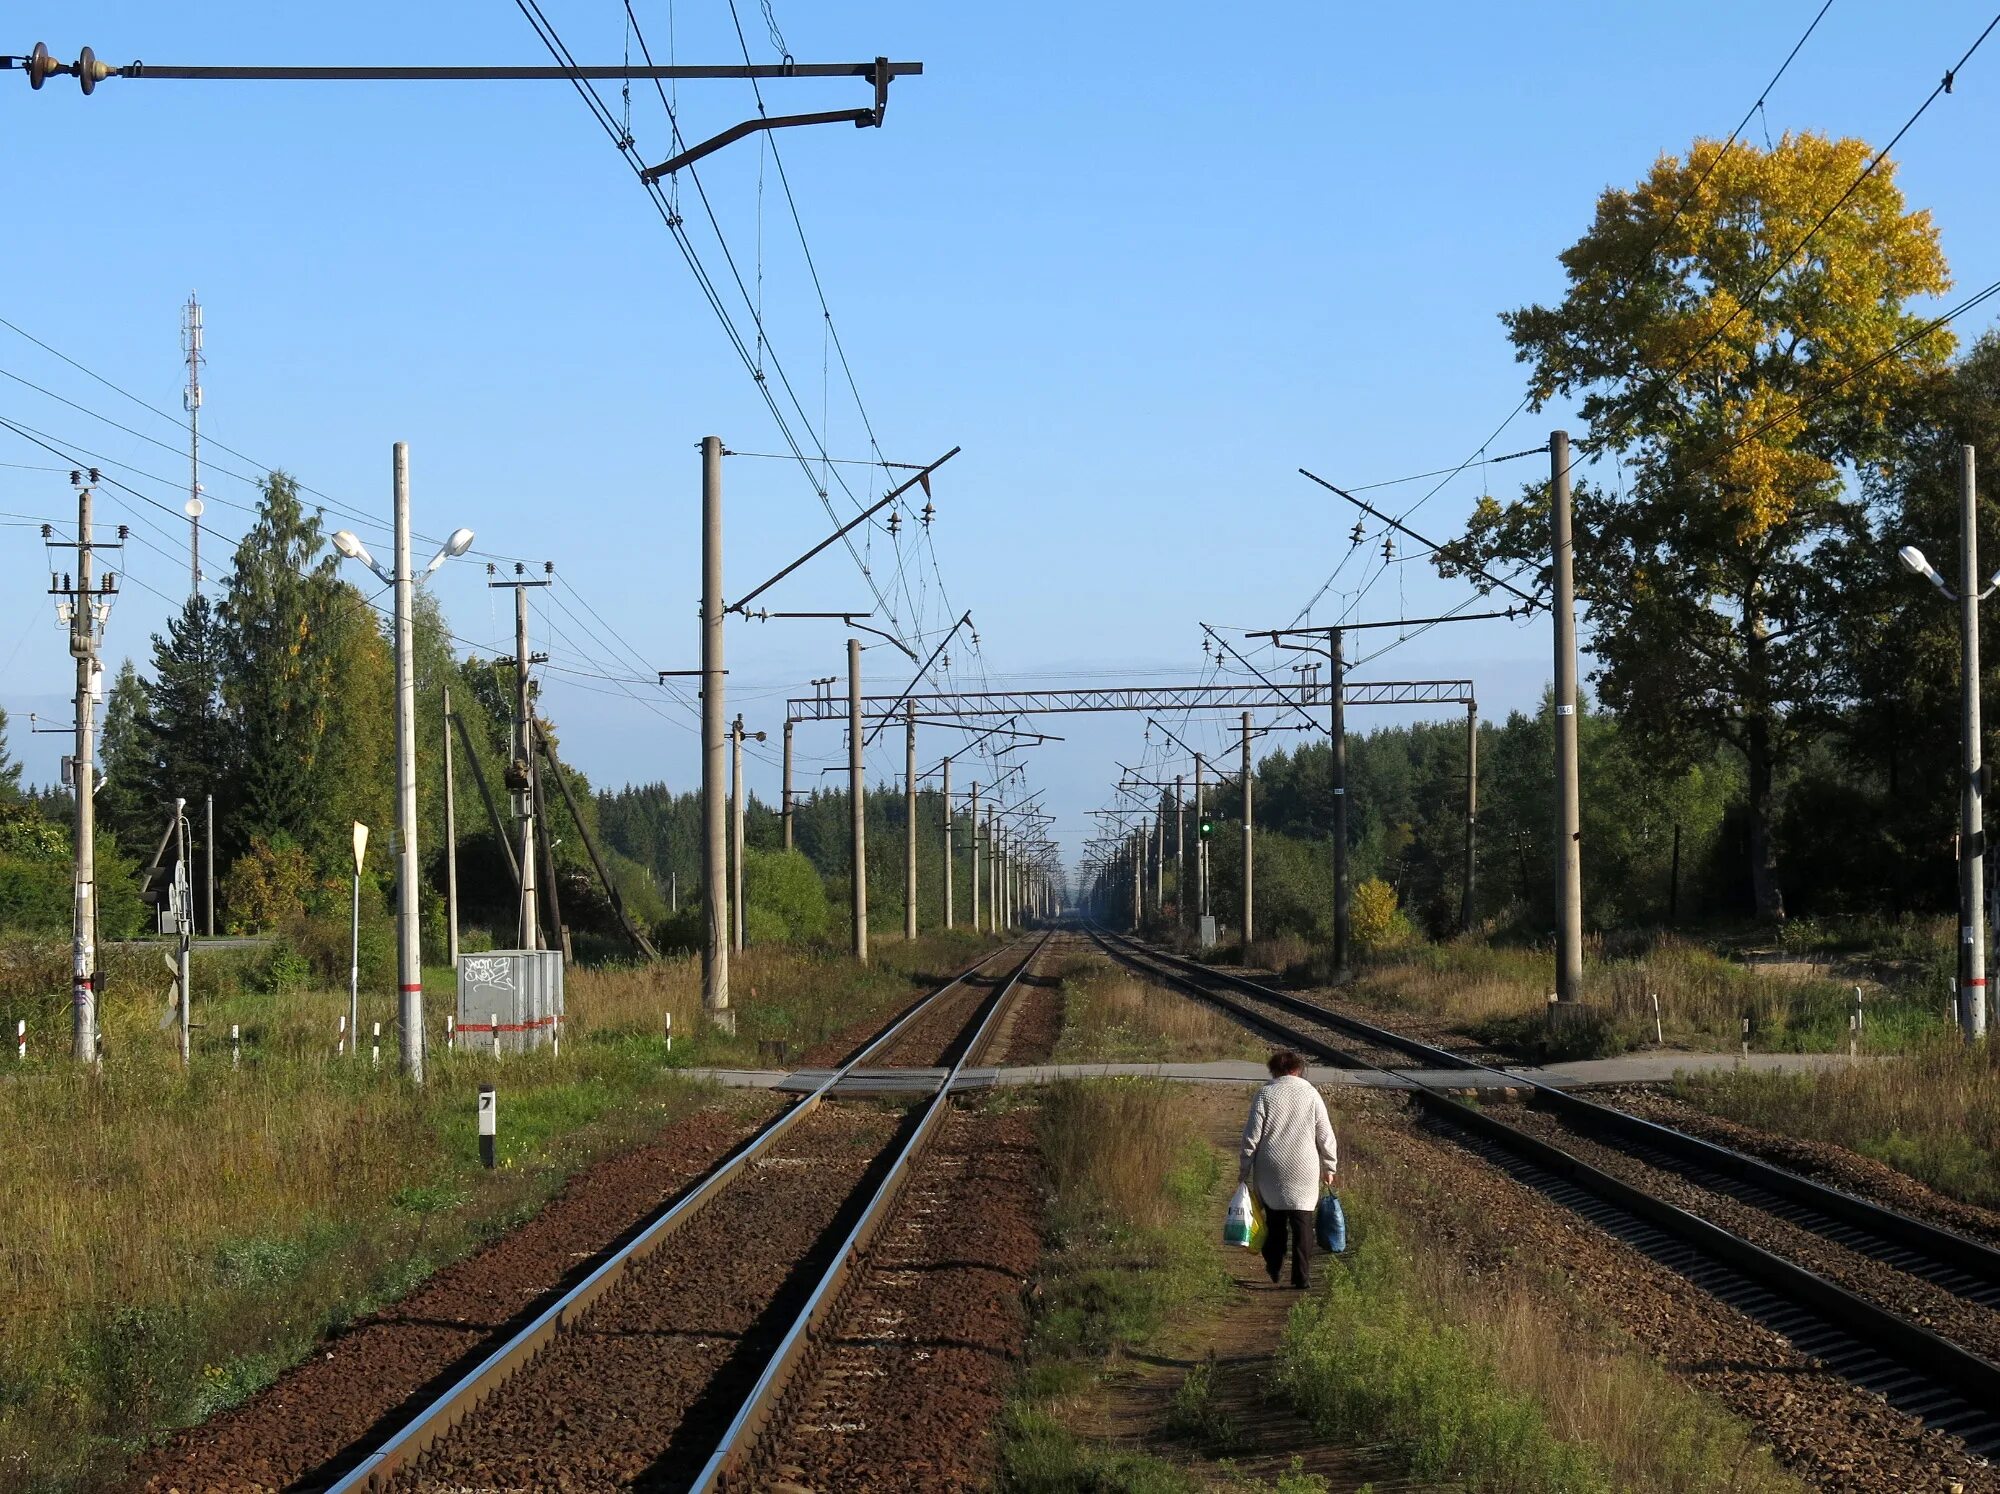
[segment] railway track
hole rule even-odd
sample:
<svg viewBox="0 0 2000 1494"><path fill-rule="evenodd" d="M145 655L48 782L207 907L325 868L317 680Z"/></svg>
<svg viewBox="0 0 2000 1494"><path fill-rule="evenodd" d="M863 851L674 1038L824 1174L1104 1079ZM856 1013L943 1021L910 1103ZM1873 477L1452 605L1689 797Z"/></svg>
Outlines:
<svg viewBox="0 0 2000 1494"><path fill-rule="evenodd" d="M616 1487L707 1490L738 1487L802 1370L809 1370L817 1333L841 1308L872 1242L948 1112L952 1080L983 1047L1047 935L995 951L911 1008L635 1237L605 1255L579 1283L363 1456L327 1491L436 1490L470 1487ZM893 1064L949 1068L936 1090L907 1107L836 1101L832 1091L853 1069Z"/></svg>
<svg viewBox="0 0 2000 1494"><path fill-rule="evenodd" d="M1986 1457L2000 1451L2000 1315L2000 1250L1745 1154L1356 1018L1094 927L1099 946L1123 964L1222 1009L1261 1032L1328 1063L1398 1073L1416 1103L1484 1158L1783 1336L1832 1370ZM1530 1098L1528 1107L1465 1104L1447 1077L1412 1077L1411 1068L1499 1077Z"/></svg>

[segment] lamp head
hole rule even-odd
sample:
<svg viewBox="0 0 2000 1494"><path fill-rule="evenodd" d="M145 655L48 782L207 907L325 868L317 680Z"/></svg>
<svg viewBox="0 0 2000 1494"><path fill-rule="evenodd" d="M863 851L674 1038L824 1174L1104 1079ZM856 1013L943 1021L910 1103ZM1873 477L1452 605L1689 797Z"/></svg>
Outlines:
<svg viewBox="0 0 2000 1494"><path fill-rule="evenodd" d="M435 572L449 559L461 556L469 549L474 539L474 531L466 528L458 528L452 532L445 543L427 565L423 574L427 576Z"/></svg>
<svg viewBox="0 0 2000 1494"><path fill-rule="evenodd" d="M1908 573L1918 576L1928 576L1933 569L1922 551L1913 545L1905 545L1898 550L1897 554L1899 562Z"/></svg>
<svg viewBox="0 0 2000 1494"><path fill-rule="evenodd" d="M335 550L345 558L361 560L365 563L372 563L372 558L366 548L352 531L343 529L335 532L331 537L331 542Z"/></svg>

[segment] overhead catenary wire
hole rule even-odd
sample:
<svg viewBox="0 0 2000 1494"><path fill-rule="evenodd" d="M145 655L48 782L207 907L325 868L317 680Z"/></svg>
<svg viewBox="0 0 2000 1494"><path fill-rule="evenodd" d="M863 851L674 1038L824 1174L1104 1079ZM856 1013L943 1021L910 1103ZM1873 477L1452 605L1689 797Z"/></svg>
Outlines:
<svg viewBox="0 0 2000 1494"><path fill-rule="evenodd" d="M1625 279L1629 282L1644 269L1705 182L1736 143L1752 117L1762 109L1772 89L1782 80L1831 7L1832 0L1825 0L1737 124L1699 181L1684 193ZM1435 476L1441 479L1397 516L1406 520L1485 453L1534 400L1532 387L1468 456L1455 466L1371 486L1388 486ZM1293 626L1306 617L1339 577L1339 567L1309 602L1294 615ZM1358 593L1348 612L1361 600Z"/></svg>

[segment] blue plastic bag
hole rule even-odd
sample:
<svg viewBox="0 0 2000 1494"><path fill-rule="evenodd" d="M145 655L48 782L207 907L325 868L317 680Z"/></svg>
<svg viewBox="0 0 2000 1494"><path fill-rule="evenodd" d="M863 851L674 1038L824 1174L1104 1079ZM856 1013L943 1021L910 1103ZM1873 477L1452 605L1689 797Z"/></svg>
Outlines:
<svg viewBox="0 0 2000 1494"><path fill-rule="evenodd" d="M1346 1245L1346 1225L1343 1209L1337 1193L1325 1192L1318 1203L1315 1220L1317 1241L1321 1251L1331 1254L1342 1253Z"/></svg>

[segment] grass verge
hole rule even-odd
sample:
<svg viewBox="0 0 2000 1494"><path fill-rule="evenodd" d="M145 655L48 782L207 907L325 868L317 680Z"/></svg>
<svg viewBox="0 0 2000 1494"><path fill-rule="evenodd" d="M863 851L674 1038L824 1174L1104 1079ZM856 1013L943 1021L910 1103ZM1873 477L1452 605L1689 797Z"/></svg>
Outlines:
<svg viewBox="0 0 2000 1494"><path fill-rule="evenodd" d="M1094 955L1075 958L1065 965L1065 1021L1055 1054L1057 1062L1153 1062L1266 1057L1270 1047L1208 1006L1133 976L1108 960Z"/></svg>
<svg viewBox="0 0 2000 1494"><path fill-rule="evenodd" d="M1586 954L1586 989L1594 1020L1569 1026L1552 1043L1546 1020L1546 997L1553 988L1553 955L1547 951L1464 941L1402 950L1364 968L1344 994L1381 1010L1439 1017L1482 1041L1552 1059L1600 1056L1655 1043L1654 998L1658 997L1658 1037L1671 1047L1722 1051L1737 1046L1747 1016L1752 1047L1759 1051L1841 1052L1847 1044L1855 980L1835 977L1830 965L1793 962L1761 964L1735 961L1688 939L1661 936L1616 952L1597 942ZM1890 958L1868 966L1867 1041L1881 1052L1912 1050L1950 1025L1944 1002L1950 969L1950 946L1915 927L1904 931Z"/></svg>
<svg viewBox="0 0 2000 1494"><path fill-rule="evenodd" d="M1366 1126L1352 1129L1353 1173L1344 1194L1353 1244L1338 1269L1323 1272L1324 1288L1293 1309L1279 1353L1277 1381L1296 1409L1326 1436L1393 1442L1415 1476L1489 1494L1632 1492L1639 1494L1798 1494L1799 1484L1777 1467L1744 1424L1707 1397L1679 1383L1611 1328L1580 1316L1560 1277L1508 1252L1485 1220L1441 1180L1403 1172L1394 1179L1371 1166ZM1468 1246L1503 1263L1498 1270L1468 1273L1464 1258Z"/></svg>
<svg viewBox="0 0 2000 1494"><path fill-rule="evenodd" d="M260 1389L338 1324L406 1293L434 1271L537 1208L580 1165L641 1138L716 1095L669 1067L752 1060L772 1041L786 1052L874 1020L977 952L967 940L884 945L875 967L781 950L754 951L737 965L738 1034L730 1037L699 1022L698 962L686 959L639 969L571 972L568 1033L560 1052L505 1057L444 1050L441 1031L450 986L434 987L430 1083L416 1090L397 1077L392 1037L379 1067L332 1052L346 993L239 994L201 999L197 1061L183 1073L149 988L136 979L114 987L103 1012L108 1060L95 1076L42 1049L24 1065L6 1059L0 1086L0 1131L10 1142L0 1178L0 1276L10 1284L9 1312L0 1316L0 1489L85 1490L109 1486L132 1454L162 1430L198 1421ZM478 1166L473 1098L482 1079L500 1087L500 1168ZM364 994L363 1029L389 1015L387 994ZM232 1068L227 1035L233 1023L243 1031L241 1066ZM665 1012L675 1013L673 1053L664 1044Z"/></svg>
<svg viewBox="0 0 2000 1494"><path fill-rule="evenodd" d="M1968 1046L1954 1035L1938 1034L1902 1056L1803 1074L1721 1073L1681 1078L1675 1088L1680 1096L1712 1112L1774 1134L1831 1143L1887 1164L1941 1193L1987 1208L2000 1208L2000 1057L1991 1045Z"/></svg>
<svg viewBox="0 0 2000 1494"><path fill-rule="evenodd" d="M1203 1487L1174 1464L1149 1454L1108 1448L1074 1430L1075 1417L1108 1362L1155 1342L1172 1323L1226 1300L1232 1285L1209 1242L1209 1199L1220 1178L1220 1159L1192 1127L1169 1084L1124 1079L1059 1083L1045 1093L1039 1119L1053 1200L1047 1218L1049 1239L1034 1291L1028 1367L1008 1407L1001 1431L1001 1487L1012 1494L1174 1494Z"/></svg>

